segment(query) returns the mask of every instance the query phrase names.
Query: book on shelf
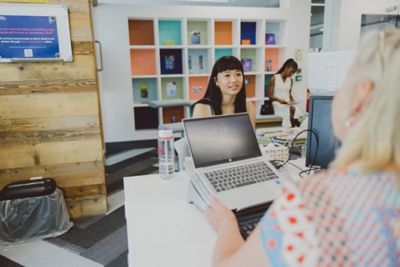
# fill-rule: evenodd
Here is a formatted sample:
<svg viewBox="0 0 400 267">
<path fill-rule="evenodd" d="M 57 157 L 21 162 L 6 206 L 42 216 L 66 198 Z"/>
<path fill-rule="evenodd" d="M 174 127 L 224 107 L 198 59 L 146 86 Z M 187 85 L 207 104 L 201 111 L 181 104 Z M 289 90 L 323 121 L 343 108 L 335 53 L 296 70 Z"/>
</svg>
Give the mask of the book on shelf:
<svg viewBox="0 0 400 267">
<path fill-rule="evenodd" d="M 266 59 L 265 62 L 265 70 L 268 72 L 272 72 L 272 59 Z"/>
<path fill-rule="evenodd" d="M 199 60 L 198 64 L 199 70 L 203 70 L 204 67 L 203 62 L 203 55 L 199 55 Z"/>
<path fill-rule="evenodd" d="M 166 70 L 173 70 L 175 67 L 175 56 L 173 55 L 168 55 L 164 57 L 164 66 Z"/>
<path fill-rule="evenodd" d="M 252 70 L 252 59 L 250 58 L 244 58 L 241 60 L 242 62 L 244 72 L 251 72 Z"/>
<path fill-rule="evenodd" d="M 196 30 L 195 30 L 191 32 L 191 43 L 194 44 L 200 44 L 200 31 Z"/>
<path fill-rule="evenodd" d="M 265 38 L 265 44 L 268 45 L 275 45 L 276 43 L 275 34 L 273 33 L 266 33 Z"/>
<path fill-rule="evenodd" d="M 177 94 L 177 87 L 176 82 L 168 82 L 166 85 L 167 92 L 167 96 L 170 97 L 175 97 Z"/>
<path fill-rule="evenodd" d="M 251 44 L 251 40 L 249 39 L 242 39 L 241 42 L 242 45 L 250 45 Z"/>
<path fill-rule="evenodd" d="M 140 83 L 139 90 L 140 88 L 140 94 L 141 98 L 147 98 L 148 96 L 148 84 L 146 83 Z"/>
</svg>

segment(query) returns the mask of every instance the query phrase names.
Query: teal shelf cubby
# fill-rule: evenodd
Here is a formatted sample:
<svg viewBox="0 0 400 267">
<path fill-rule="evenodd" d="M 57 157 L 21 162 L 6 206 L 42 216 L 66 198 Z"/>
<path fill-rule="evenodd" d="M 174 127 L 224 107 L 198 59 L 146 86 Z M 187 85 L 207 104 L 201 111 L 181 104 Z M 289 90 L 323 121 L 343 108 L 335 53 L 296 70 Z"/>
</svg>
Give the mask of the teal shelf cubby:
<svg viewBox="0 0 400 267">
<path fill-rule="evenodd" d="M 157 79 L 155 78 L 133 78 L 132 81 L 133 95 L 134 103 L 137 104 L 142 103 L 146 103 L 149 101 L 153 100 L 157 100 Z"/>
<path fill-rule="evenodd" d="M 215 51 L 215 61 L 216 61 L 220 58 L 224 56 L 232 56 L 233 54 L 233 52 L 231 48 L 216 48 Z"/>
<path fill-rule="evenodd" d="M 182 45 L 182 40 L 181 21 L 179 20 L 160 20 L 158 21 L 159 31 L 159 44 L 162 45 Z"/>
</svg>

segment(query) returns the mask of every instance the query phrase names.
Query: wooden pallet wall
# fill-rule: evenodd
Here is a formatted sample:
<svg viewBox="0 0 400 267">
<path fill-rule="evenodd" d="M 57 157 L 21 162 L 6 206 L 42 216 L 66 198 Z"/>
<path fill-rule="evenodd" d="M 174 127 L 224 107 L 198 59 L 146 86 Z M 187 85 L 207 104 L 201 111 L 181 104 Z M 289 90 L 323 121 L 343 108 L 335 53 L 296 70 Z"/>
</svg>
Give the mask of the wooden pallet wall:
<svg viewBox="0 0 400 267">
<path fill-rule="evenodd" d="M 74 61 L 70 62 L 40 62 L 0 63 L 0 188 L 11 182 L 25 179 L 35 176 L 49 177 L 54 178 L 58 186 L 64 190 L 66 200 L 72 219 L 92 215 L 105 213 L 107 209 L 103 155 L 103 145 L 100 121 L 99 92 L 98 88 L 91 15 L 91 0 L 49 0 L 47 4 L 64 4 L 68 6 L 71 37 Z"/>
</svg>

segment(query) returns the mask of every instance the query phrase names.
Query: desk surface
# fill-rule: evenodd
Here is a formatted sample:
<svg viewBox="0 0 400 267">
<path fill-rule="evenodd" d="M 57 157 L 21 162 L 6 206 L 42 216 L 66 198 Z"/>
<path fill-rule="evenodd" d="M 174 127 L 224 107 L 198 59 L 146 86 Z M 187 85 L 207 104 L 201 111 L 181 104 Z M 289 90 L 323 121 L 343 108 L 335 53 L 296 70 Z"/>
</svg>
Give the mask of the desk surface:
<svg viewBox="0 0 400 267">
<path fill-rule="evenodd" d="M 203 215 L 194 205 L 188 204 L 186 197 L 188 185 L 188 179 L 182 171 L 181 173 L 177 173 L 170 180 L 162 181 L 158 175 L 151 175 L 128 177 L 124 177 L 125 205 L 125 210 L 127 223 L 128 241 L 129 250 L 128 255 L 129 266 L 137 266 L 142 267 L 151 266 L 202 267 L 211 266 L 211 260 L 215 237 L 213 230 L 208 224 Z"/>
<path fill-rule="evenodd" d="M 158 174 L 151 175 L 124 177 L 125 211 L 127 223 L 128 241 L 128 256 L 129 266 L 148 267 L 146 266 L 203 267 L 211 266 L 212 254 L 216 236 L 203 215 L 194 205 L 188 203 L 186 199 L 189 179 L 185 176 L 185 172 L 175 173 L 173 178 L 165 181 L 160 179 Z M 300 171 L 288 164 L 282 174 L 292 177 Z M 304 159 L 295 160 L 296 164 L 304 168 Z"/>
</svg>

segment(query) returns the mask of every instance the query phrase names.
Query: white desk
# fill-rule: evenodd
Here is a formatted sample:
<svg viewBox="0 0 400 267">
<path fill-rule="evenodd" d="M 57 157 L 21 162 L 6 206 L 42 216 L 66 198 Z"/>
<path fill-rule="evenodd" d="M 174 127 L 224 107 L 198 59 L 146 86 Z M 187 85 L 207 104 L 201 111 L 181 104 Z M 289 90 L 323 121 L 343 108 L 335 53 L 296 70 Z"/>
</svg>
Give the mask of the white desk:
<svg viewBox="0 0 400 267">
<path fill-rule="evenodd" d="M 124 177 L 125 205 L 125 211 L 127 223 L 128 241 L 128 256 L 129 266 L 142 267 L 152 266 L 157 267 L 161 266 L 172 267 L 204 267 L 211 266 L 211 260 L 215 239 L 215 235 L 212 229 L 208 224 L 203 215 L 195 206 L 187 203 L 186 196 L 188 185 L 184 172 L 175 174 L 171 180 L 164 181 L 160 179 L 158 175 L 151 175 L 128 177 Z"/>
<path fill-rule="evenodd" d="M 151 175 L 124 177 L 125 205 L 125 211 L 127 223 L 128 241 L 128 256 L 129 266 L 148 267 L 157 267 L 161 266 L 172 267 L 204 267 L 211 266 L 212 254 L 216 237 L 212 229 L 208 224 L 204 216 L 194 205 L 188 204 L 186 199 L 189 179 L 185 177 L 185 172 L 175 173 L 172 179 L 164 181 L 160 179 L 158 175 Z M 284 173 L 292 176 L 300 171 L 294 167 L 287 164 Z M 304 160 L 295 160 L 296 164 L 304 167 Z"/>
</svg>

